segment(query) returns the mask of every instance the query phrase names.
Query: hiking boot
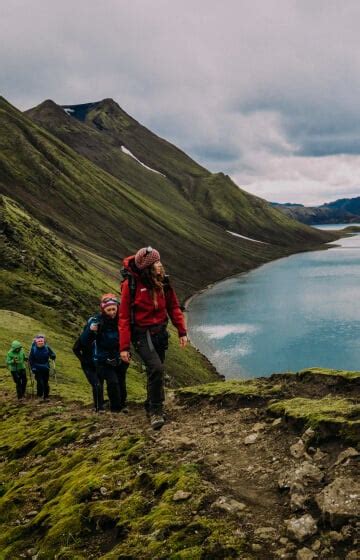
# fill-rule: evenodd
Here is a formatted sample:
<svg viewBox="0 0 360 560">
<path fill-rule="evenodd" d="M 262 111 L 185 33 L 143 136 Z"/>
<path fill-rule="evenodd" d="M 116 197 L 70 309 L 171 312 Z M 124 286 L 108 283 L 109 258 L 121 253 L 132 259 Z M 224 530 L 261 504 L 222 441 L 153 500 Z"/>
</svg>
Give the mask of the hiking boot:
<svg viewBox="0 0 360 560">
<path fill-rule="evenodd" d="M 128 407 L 124 406 L 125 407 L 121 408 L 121 412 L 124 414 L 128 414 L 129 412 L 129 411 Z"/>
<path fill-rule="evenodd" d="M 162 428 L 165 422 L 163 415 L 159 414 L 152 414 L 151 417 L 151 426 L 154 430 L 158 430 Z"/>
</svg>

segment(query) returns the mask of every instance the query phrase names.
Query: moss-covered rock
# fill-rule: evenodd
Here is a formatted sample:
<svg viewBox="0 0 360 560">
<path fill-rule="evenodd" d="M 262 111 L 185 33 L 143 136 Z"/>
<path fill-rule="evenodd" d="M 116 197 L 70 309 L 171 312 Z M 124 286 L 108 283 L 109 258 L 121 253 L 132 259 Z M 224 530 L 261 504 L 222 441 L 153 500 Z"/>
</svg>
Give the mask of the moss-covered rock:
<svg viewBox="0 0 360 560">
<path fill-rule="evenodd" d="M 268 411 L 277 416 L 283 416 L 289 421 L 301 425 L 315 428 L 319 438 L 331 438 L 340 436 L 355 443 L 360 442 L 360 405 L 352 400 L 340 397 L 333 396 L 330 396 L 319 399 L 313 398 L 296 398 L 283 400 L 269 405 Z"/>
<path fill-rule="evenodd" d="M 316 379 L 317 375 L 321 381 L 325 380 L 330 383 L 341 382 L 354 382 L 356 381 L 360 383 L 360 372 L 356 371 L 351 371 L 334 369 L 320 368 L 311 368 L 305 369 L 297 373 L 297 376 L 301 379 Z"/>
<path fill-rule="evenodd" d="M 175 391 L 176 399 L 181 403 L 190 405 L 198 403 L 202 400 L 206 400 L 224 406 L 235 406 L 244 403 L 250 404 L 252 403 L 256 404 L 263 403 L 272 398 L 278 397 L 282 395 L 282 384 L 279 380 L 275 383 L 270 383 L 265 379 L 253 379 L 255 380 L 242 381 L 232 380 L 205 384 L 180 388 Z"/>
</svg>

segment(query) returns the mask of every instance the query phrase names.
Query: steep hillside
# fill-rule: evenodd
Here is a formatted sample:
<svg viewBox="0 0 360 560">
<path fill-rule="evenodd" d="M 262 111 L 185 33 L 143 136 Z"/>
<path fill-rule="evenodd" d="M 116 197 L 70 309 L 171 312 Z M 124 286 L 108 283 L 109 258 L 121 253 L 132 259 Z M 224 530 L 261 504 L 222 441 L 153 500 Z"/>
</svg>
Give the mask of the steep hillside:
<svg viewBox="0 0 360 560">
<path fill-rule="evenodd" d="M 234 237 L 199 214 L 191 202 L 184 198 L 172 183 L 160 184 L 158 188 L 151 184 L 152 189 L 147 194 L 107 173 L 35 124 L 2 99 L 0 103 L 0 124 L 2 132 L 0 139 L 0 190 L 18 201 L 35 217 L 65 239 L 99 255 L 116 261 L 140 247 L 149 244 L 158 247 L 171 275 L 176 276 L 176 285 L 181 296 L 189 295 L 206 284 L 230 274 L 243 271 L 277 257 L 286 255 L 292 250 L 273 245 L 260 244 Z M 331 237 L 314 233 L 313 242 L 327 239 Z M 164 180 L 161 176 L 156 175 L 157 180 Z"/>
<path fill-rule="evenodd" d="M 111 266 L 95 255 L 88 252 L 79 252 L 62 241 L 52 232 L 45 228 L 16 203 L 3 195 L 0 199 L 0 245 L 2 266 L 0 272 L 0 325 L 0 363 L 4 364 L 5 354 L 12 340 L 20 338 L 27 350 L 35 333 L 43 331 L 48 335 L 59 355 L 59 391 L 62 396 L 86 396 L 86 402 L 90 402 L 90 394 L 83 375 L 71 350 L 76 336 L 87 318 L 98 309 L 98 299 L 101 293 L 118 290 L 118 282 L 112 274 Z M 179 347 L 174 331 L 170 339 L 169 360 L 173 365 L 168 373 L 169 384 L 174 386 L 216 379 L 217 375 L 206 359 L 190 346 L 184 352 Z M 145 380 L 139 363 L 135 361 L 129 370 L 128 383 L 132 398 L 143 396 Z"/>
<path fill-rule="evenodd" d="M 86 157 L 116 177 L 155 197 L 160 188 L 162 196 L 170 191 L 173 197 L 174 187 L 188 201 L 195 206 L 200 215 L 219 225 L 223 229 L 230 230 L 257 239 L 281 245 L 295 246 L 324 241 L 324 236 L 289 219 L 270 206 L 267 202 L 240 189 L 224 173 L 212 174 L 199 165 L 183 152 L 173 145 L 149 131 L 119 107 L 117 103 L 110 99 L 106 99 L 100 102 L 77 105 L 72 105 L 61 108 L 49 100 L 26 112 L 29 117 Z M 138 164 L 130 154 L 136 157 L 143 165 Z"/>
</svg>

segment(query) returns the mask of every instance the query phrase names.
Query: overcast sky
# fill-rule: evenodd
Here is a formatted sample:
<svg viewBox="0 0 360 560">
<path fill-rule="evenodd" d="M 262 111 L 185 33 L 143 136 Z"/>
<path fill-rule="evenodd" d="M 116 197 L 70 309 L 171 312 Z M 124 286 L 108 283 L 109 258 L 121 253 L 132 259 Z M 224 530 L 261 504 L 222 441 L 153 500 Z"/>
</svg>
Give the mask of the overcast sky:
<svg viewBox="0 0 360 560">
<path fill-rule="evenodd" d="M 227 172 L 242 187 L 269 200 L 316 204 L 342 197 L 360 197 L 360 2 L 355 0 L 164 0 L 0 0 L 0 44 L 1 92 L 10 102 L 24 110 L 49 97 L 60 104 L 75 104 L 112 97 L 130 114 L 157 133 L 178 145 L 210 170 Z"/>
</svg>

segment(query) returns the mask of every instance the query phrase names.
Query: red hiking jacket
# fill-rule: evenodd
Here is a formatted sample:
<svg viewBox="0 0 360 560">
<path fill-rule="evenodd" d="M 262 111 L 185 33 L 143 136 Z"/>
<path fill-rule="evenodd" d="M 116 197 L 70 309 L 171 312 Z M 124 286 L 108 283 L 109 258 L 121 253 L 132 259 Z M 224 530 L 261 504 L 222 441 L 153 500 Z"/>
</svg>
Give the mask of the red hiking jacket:
<svg viewBox="0 0 360 560">
<path fill-rule="evenodd" d="M 186 329 L 184 317 L 180 307 L 178 299 L 174 290 L 171 286 L 167 287 L 164 294 L 158 293 L 158 308 L 156 309 L 152 298 L 151 291 L 142 283 L 138 274 L 132 272 L 136 278 L 136 290 L 134 302 L 135 325 L 143 328 L 155 326 L 166 322 L 169 316 L 173 324 L 178 330 L 179 337 L 186 336 Z M 120 351 L 127 351 L 130 349 L 131 335 L 131 298 L 128 280 L 124 280 L 122 287 L 122 291 L 119 318 L 119 327 Z M 124 265 L 128 267 L 126 260 Z"/>
</svg>

